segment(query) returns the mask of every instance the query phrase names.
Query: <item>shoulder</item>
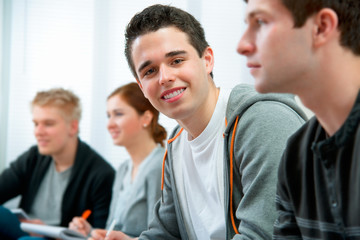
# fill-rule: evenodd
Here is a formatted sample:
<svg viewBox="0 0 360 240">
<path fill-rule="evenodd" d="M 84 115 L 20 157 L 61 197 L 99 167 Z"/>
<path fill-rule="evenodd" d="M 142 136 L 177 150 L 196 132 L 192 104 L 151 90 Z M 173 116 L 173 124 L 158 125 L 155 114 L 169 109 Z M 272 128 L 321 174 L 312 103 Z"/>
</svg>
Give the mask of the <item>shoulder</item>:
<svg viewBox="0 0 360 240">
<path fill-rule="evenodd" d="M 144 166 L 144 173 L 150 177 L 151 178 L 157 178 L 158 174 L 159 176 L 161 175 L 163 158 L 165 153 L 165 149 L 162 147 L 157 147 L 151 154 L 147 160 Z"/>
<path fill-rule="evenodd" d="M 287 145 L 282 157 L 279 168 L 279 179 L 299 179 L 304 173 L 312 168 L 313 164 L 313 158 L 312 145 L 321 127 L 315 116 L 312 118 L 300 128 L 288 139 Z"/>
<path fill-rule="evenodd" d="M 299 149 L 306 149 L 311 150 L 311 145 L 315 139 L 316 133 L 320 130 L 321 126 L 316 117 L 317 116 L 314 116 L 301 127 L 289 138 L 287 146 L 287 151 L 302 151 Z"/>
<path fill-rule="evenodd" d="M 269 118 L 279 119 L 285 121 L 289 118 L 301 124 L 305 122 L 307 118 L 305 114 L 296 102 L 293 95 L 289 94 L 261 94 L 256 92 L 252 85 L 240 84 L 235 87 L 232 91 L 229 98 L 226 114 L 229 123 L 233 123 L 238 116 L 243 122 L 245 118 L 252 118 L 258 121 L 263 120 L 269 121 Z"/>
<path fill-rule="evenodd" d="M 79 138 L 79 143 L 77 152 L 76 157 L 76 162 L 81 162 L 81 164 L 85 165 L 90 166 L 93 168 L 97 168 L 106 169 L 110 171 L 114 171 L 113 167 L 95 150 L 86 143 L 82 141 Z"/>
<path fill-rule="evenodd" d="M 43 155 L 41 155 L 38 149 L 37 145 L 32 145 L 28 150 L 24 152 L 17 158 L 16 162 L 20 162 L 30 164 L 35 164 L 37 163 L 44 164 L 51 161 L 51 157 Z"/>
<path fill-rule="evenodd" d="M 180 132 L 181 130 L 182 132 L 181 128 L 182 129 L 180 125 L 177 125 L 171 132 L 169 136 L 169 138 L 168 142 L 171 142 L 173 138 L 174 139 Z"/>
</svg>

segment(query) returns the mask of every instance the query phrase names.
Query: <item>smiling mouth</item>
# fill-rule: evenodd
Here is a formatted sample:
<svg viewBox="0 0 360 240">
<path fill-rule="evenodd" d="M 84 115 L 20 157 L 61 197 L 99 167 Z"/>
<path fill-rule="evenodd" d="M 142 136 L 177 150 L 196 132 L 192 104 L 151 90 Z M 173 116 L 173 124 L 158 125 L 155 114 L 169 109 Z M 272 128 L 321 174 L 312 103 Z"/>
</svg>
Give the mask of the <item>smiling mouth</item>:
<svg viewBox="0 0 360 240">
<path fill-rule="evenodd" d="M 181 89 L 180 89 L 165 95 L 162 97 L 163 99 L 167 100 L 177 96 L 182 93 L 185 89 L 185 88 Z"/>
<path fill-rule="evenodd" d="M 111 137 L 113 138 L 117 138 L 118 137 L 120 133 L 118 132 L 110 132 Z"/>
<path fill-rule="evenodd" d="M 247 66 L 249 68 L 260 68 L 260 66 L 261 65 L 257 64 L 248 63 Z"/>
</svg>

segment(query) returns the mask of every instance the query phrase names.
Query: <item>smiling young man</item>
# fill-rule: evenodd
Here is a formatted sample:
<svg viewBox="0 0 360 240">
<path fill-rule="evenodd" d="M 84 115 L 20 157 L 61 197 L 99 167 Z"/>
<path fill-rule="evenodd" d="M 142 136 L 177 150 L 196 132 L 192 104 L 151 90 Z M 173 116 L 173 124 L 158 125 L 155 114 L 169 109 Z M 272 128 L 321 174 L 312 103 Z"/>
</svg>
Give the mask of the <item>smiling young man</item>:
<svg viewBox="0 0 360 240">
<path fill-rule="evenodd" d="M 0 174 L 0 204 L 19 195 L 21 199 L 19 206 L 33 219 L 29 222 L 53 225 L 67 226 L 74 216 L 78 216 L 88 209 L 93 212 L 87 220 L 97 227 L 104 227 L 107 219 L 114 176 L 114 170 L 104 159 L 78 137 L 81 110 L 79 98 L 70 91 L 59 88 L 38 92 L 31 104 L 34 127 L 34 133 L 37 144 L 21 155 L 6 169 Z M 0 218 L 8 221 L 0 221 L 0 239 L 16 239 L 24 233 L 16 226 L 4 215 L 9 213 L 6 209 L 0 208 Z"/>
<path fill-rule="evenodd" d="M 276 92 L 297 94 L 305 105 L 316 115 L 290 138 L 289 142 L 279 168 L 277 194 L 276 202 L 279 215 L 274 228 L 274 239 L 360 239 L 359 189 L 360 185 L 360 94 L 360 0 L 303 0 L 299 1 L 287 0 L 247 0 L 247 20 L 248 26 L 238 46 L 238 52 L 246 56 L 252 74 L 255 78 L 257 90 L 263 93 Z"/>
<path fill-rule="evenodd" d="M 175 7 L 160 5 L 153 5 L 136 14 L 127 26 L 125 52 L 129 65 L 145 96 L 160 112 L 177 121 L 179 125 L 173 132 L 168 143 L 164 167 L 162 199 L 155 206 L 155 218 L 149 226 L 149 230 L 142 233 L 139 239 L 270 239 L 275 218 L 275 192 L 277 167 L 288 137 L 304 123 L 302 112 L 290 96 L 280 95 L 258 95 L 250 85 L 240 85 L 231 90 L 217 88 L 212 77 L 214 62 L 213 51 L 205 39 L 204 31 L 200 24 L 192 15 Z M 122 232 L 110 232 L 109 239 L 128 239 Z"/>
</svg>

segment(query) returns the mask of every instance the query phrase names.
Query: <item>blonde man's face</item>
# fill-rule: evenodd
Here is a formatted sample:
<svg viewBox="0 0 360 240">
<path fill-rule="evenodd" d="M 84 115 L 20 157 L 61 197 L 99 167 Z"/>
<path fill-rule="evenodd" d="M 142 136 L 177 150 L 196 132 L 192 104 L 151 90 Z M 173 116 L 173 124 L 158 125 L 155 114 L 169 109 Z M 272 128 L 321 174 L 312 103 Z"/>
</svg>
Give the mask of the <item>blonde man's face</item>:
<svg viewBox="0 0 360 240">
<path fill-rule="evenodd" d="M 77 120 L 70 121 L 64 118 L 64 114 L 61 110 L 56 107 L 50 106 L 37 106 L 35 105 L 32 110 L 34 127 L 34 134 L 37 141 L 39 152 L 44 155 L 59 155 L 64 152 L 67 146 L 73 143 L 69 140 L 77 136 L 78 127 Z"/>
</svg>

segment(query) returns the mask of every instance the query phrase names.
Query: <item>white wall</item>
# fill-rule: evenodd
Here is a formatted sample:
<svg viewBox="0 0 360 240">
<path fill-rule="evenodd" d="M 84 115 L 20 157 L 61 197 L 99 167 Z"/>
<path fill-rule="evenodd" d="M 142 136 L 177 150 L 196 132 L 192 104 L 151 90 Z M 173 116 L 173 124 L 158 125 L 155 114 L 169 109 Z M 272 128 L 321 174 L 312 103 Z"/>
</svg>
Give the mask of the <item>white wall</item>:
<svg viewBox="0 0 360 240">
<path fill-rule="evenodd" d="M 2 58 L 3 54 L 2 55 L 3 35 L 3 14 L 4 16 L 3 9 L 3 0 L 0 0 L 0 164 L 0 170 L 4 168 L 5 162 L 1 160 L 1 159 L 5 158 L 5 149 L 6 149 L 3 143 L 5 143 L 5 135 L 2 135 L 1 132 L 4 131 L 1 127 L 3 124 L 2 120 L 5 119 L 1 113 L 2 113 L 3 109 L 3 90 L 3 68 L 2 64 L 3 64 Z"/>
<path fill-rule="evenodd" d="M 170 4 L 184 9 L 193 14 L 203 24 L 208 42 L 213 48 L 215 55 L 214 81 L 218 86 L 230 88 L 236 84 L 243 82 L 252 83 L 253 81 L 245 66 L 245 59 L 236 53 L 236 46 L 244 26 L 243 15 L 245 5 L 242 0 L 165 0 L 161 1 L 143 0 L 122 1 L 118 0 L 12 0 L 12 14 L 11 43 L 8 47 L 11 55 L 10 66 L 10 77 L 8 98 L 9 112 L 6 116 L 0 116 L 8 121 L 7 127 L 1 129 L 0 135 L 6 142 L 7 146 L 4 153 L 0 154 L 0 163 L 7 165 L 30 146 L 36 143 L 32 133 L 33 129 L 29 104 L 37 91 L 59 86 L 69 88 L 79 95 L 83 104 L 83 118 L 80 125 L 80 137 L 91 145 L 116 167 L 118 163 L 128 157 L 126 152 L 123 148 L 114 146 L 106 129 L 106 97 L 112 90 L 121 85 L 134 80 L 128 67 L 123 52 L 125 26 L 132 16 L 147 6 L 156 3 Z M 170 133 L 176 122 L 161 115 L 160 121 Z"/>
</svg>

